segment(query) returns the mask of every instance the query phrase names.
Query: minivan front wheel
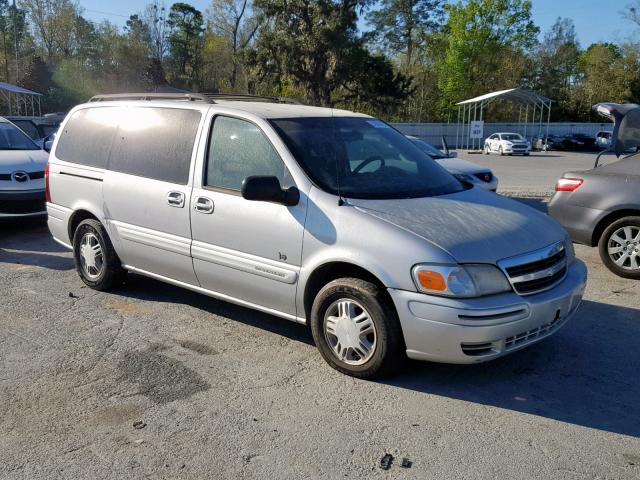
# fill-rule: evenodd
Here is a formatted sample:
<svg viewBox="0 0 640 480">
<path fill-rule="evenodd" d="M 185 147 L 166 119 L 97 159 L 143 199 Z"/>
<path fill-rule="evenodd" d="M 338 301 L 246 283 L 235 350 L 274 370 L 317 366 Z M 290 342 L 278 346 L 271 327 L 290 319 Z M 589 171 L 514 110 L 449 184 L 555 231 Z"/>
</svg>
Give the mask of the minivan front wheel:
<svg viewBox="0 0 640 480">
<path fill-rule="evenodd" d="M 125 272 L 102 224 L 94 219 L 85 219 L 77 227 L 73 236 L 73 250 L 76 269 L 84 283 L 93 289 L 100 290 L 107 290 L 122 282 Z"/>
<path fill-rule="evenodd" d="M 317 295 L 313 304 L 311 315 L 311 328 L 315 343 L 324 359 L 336 370 L 352 376 L 365 379 L 379 377 L 391 372 L 402 356 L 402 333 L 394 307 L 382 288 L 370 282 L 355 278 L 341 278 L 328 283 Z"/>
<path fill-rule="evenodd" d="M 617 275 L 625 278 L 640 279 L 640 217 L 636 216 L 628 216 L 620 219 L 614 222 L 605 229 L 599 241 L 598 247 L 601 258 L 606 267 L 611 271 Z"/>
</svg>

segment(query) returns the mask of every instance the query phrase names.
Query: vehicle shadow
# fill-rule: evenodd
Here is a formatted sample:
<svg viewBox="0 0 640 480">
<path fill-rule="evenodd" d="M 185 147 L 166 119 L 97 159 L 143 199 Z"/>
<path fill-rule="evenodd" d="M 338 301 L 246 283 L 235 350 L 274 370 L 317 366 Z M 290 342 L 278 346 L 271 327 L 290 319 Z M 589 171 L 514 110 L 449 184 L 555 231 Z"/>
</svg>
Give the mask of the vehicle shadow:
<svg viewBox="0 0 640 480">
<path fill-rule="evenodd" d="M 0 263 L 40 267 L 55 270 L 69 270 L 74 268 L 74 262 L 70 255 L 59 255 L 70 251 L 54 241 L 51 236 L 44 220 L 23 221 L 5 222 L 0 223 Z"/>
<path fill-rule="evenodd" d="M 109 292 L 124 297 L 153 302 L 157 301 L 168 302 L 190 306 L 214 315 L 224 317 L 228 319 L 271 332 L 308 345 L 314 345 L 310 331 L 307 326 L 286 320 L 278 317 L 207 296 L 203 294 L 175 286 L 139 275 L 130 273 L 123 288 Z"/>
<path fill-rule="evenodd" d="M 640 383 L 637 376 L 640 371 L 640 356 L 637 349 L 640 344 L 640 310 L 589 301 L 585 301 L 573 319 L 555 335 L 534 346 L 491 362 L 473 365 L 451 365 L 417 362 L 410 362 L 400 375 L 384 383 L 400 388 L 516 411 L 582 426 L 640 438 Z"/>
</svg>

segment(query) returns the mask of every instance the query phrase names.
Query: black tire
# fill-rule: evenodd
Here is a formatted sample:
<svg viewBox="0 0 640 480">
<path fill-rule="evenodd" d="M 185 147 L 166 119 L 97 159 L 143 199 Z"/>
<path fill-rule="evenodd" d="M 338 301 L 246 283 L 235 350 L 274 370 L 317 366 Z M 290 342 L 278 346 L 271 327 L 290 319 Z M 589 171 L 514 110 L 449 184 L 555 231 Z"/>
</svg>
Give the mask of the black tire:
<svg viewBox="0 0 640 480">
<path fill-rule="evenodd" d="M 599 239 L 598 248 L 601 259 L 606 267 L 612 272 L 620 277 L 632 279 L 640 279 L 640 268 L 633 269 L 624 268 L 616 264 L 609 254 L 609 244 L 611 239 L 615 232 L 624 227 L 631 227 L 634 233 L 640 230 L 640 216 L 628 216 L 615 221 L 606 228 Z M 635 254 L 636 261 L 640 264 L 640 242 L 636 242 L 632 241 L 629 246 L 625 245 L 626 248 L 630 248 L 633 254 Z"/>
<path fill-rule="evenodd" d="M 94 219 L 85 219 L 77 226 L 73 236 L 73 246 L 74 260 L 77 272 L 84 283 L 91 288 L 100 291 L 105 291 L 122 284 L 126 275 L 126 271 L 122 268 L 122 264 L 115 251 L 106 231 L 100 222 Z M 86 234 L 91 234 L 96 238 L 100 245 L 102 253 L 102 265 L 99 273 L 92 277 L 88 275 L 82 265 L 80 252 L 82 239 Z"/>
<path fill-rule="evenodd" d="M 531 154 L 529 153 L 524 153 L 524 156 L 528 156 Z"/>
<path fill-rule="evenodd" d="M 362 379 L 381 378 L 393 372 L 404 358 L 404 340 L 395 308 L 384 290 L 371 282 L 356 278 L 341 278 L 333 281 L 324 286 L 316 296 L 312 307 L 310 324 L 315 343 L 325 361 L 333 368 L 345 374 Z M 324 332 L 325 322 L 325 316 L 329 308 L 341 299 L 348 299 L 353 300 L 362 305 L 369 315 L 375 327 L 376 337 L 372 355 L 366 362 L 360 365 L 352 365 L 341 360 L 334 352 L 330 345 Z"/>
<path fill-rule="evenodd" d="M 500 146 L 499 149 L 499 154 L 502 156 L 504 156 L 504 152 L 502 146 Z"/>
<path fill-rule="evenodd" d="M 484 149 L 484 154 L 489 156 L 490 152 L 489 146 L 485 144 Z"/>
</svg>

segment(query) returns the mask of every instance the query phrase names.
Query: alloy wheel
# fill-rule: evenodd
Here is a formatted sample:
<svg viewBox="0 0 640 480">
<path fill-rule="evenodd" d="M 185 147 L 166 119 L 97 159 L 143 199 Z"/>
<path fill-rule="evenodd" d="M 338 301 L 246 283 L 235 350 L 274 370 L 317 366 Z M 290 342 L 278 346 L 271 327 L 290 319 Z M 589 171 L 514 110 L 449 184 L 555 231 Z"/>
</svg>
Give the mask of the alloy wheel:
<svg viewBox="0 0 640 480">
<path fill-rule="evenodd" d="M 612 261 L 619 267 L 625 270 L 634 271 L 640 270 L 640 225 L 627 225 L 615 230 L 608 240 L 607 245 L 607 251 Z"/>
</svg>

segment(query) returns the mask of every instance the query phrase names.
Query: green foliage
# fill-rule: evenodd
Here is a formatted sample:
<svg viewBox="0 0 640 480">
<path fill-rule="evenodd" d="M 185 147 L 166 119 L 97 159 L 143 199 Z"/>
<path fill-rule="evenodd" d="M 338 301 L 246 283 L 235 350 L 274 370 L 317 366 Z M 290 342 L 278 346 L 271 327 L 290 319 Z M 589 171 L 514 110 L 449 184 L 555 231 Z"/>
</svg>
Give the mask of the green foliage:
<svg viewBox="0 0 640 480">
<path fill-rule="evenodd" d="M 366 5 L 366 0 L 257 0 L 256 5 L 268 21 L 264 21 L 249 59 L 260 81 L 268 81 L 275 85 L 281 84 L 288 79 L 305 92 L 308 99 L 313 105 L 330 106 L 342 102 L 359 102 L 364 98 L 396 101 L 404 99 L 408 93 L 409 80 L 394 72 L 391 63 L 379 56 L 374 56 L 364 47 L 364 40 L 357 30 L 357 11 Z M 378 78 L 378 82 L 372 82 L 371 77 Z"/>
<path fill-rule="evenodd" d="M 175 69 L 173 80 L 184 86 L 193 86 L 198 76 L 201 59 L 200 55 L 202 47 L 202 35 L 204 31 L 204 24 L 202 13 L 191 5 L 184 3 L 176 3 L 171 6 L 167 21 L 170 31 L 168 38 L 170 49 L 170 61 Z"/>
</svg>

